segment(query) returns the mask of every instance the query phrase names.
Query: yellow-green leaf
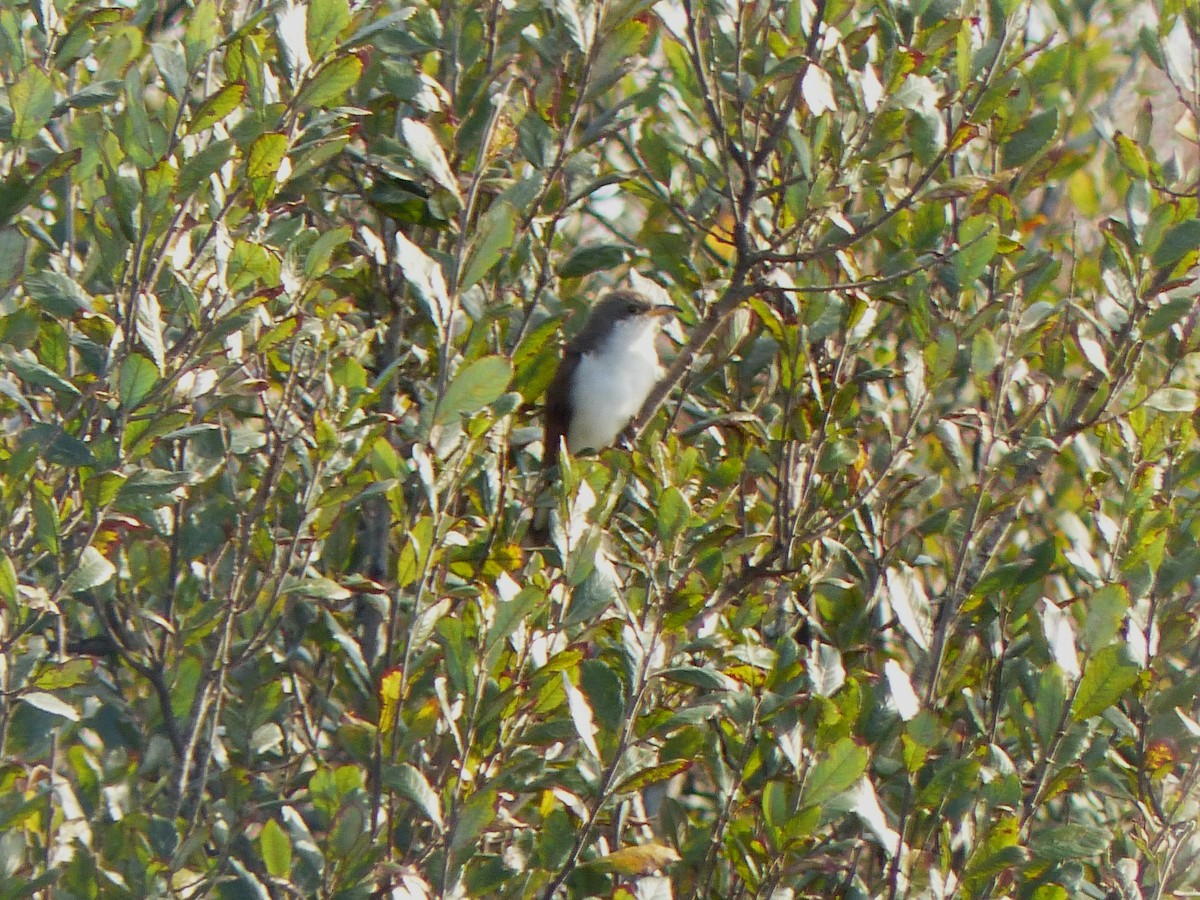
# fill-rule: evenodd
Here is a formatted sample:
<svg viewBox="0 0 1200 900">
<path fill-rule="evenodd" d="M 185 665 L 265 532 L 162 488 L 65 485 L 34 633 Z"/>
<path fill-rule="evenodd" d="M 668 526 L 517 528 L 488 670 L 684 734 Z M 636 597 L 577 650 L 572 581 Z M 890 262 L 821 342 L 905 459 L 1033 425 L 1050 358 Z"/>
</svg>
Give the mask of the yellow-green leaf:
<svg viewBox="0 0 1200 900">
<path fill-rule="evenodd" d="M 286 880 L 290 877 L 292 858 L 292 847 L 291 840 L 283 829 L 275 820 L 271 818 L 264 826 L 259 836 L 260 847 L 264 863 L 268 872 L 272 877 Z"/>
<path fill-rule="evenodd" d="M 321 107 L 328 105 L 341 98 L 358 80 L 361 75 L 363 66 L 361 61 L 356 57 L 351 56 L 334 60 L 322 68 L 305 86 L 297 99 L 297 105 L 302 108 Z"/>
<path fill-rule="evenodd" d="M 0 551 L 0 600 L 9 603 L 15 603 L 18 596 L 18 579 L 11 559 L 4 553 Z"/>
<path fill-rule="evenodd" d="M 624 875 L 647 875 L 667 867 L 681 858 L 672 847 L 656 843 L 625 847 L 597 859 L 592 863 L 593 867 L 605 872 L 614 872 Z"/>
<path fill-rule="evenodd" d="M 316 61 L 335 46 L 338 36 L 346 27 L 350 20 L 349 3 L 345 0 L 311 0 L 308 6 L 306 34 L 310 58 Z"/>
<path fill-rule="evenodd" d="M 54 108 L 54 91 L 52 82 L 49 76 L 35 66 L 29 66 L 20 73 L 8 89 L 8 97 L 13 116 L 11 135 L 14 142 L 21 142 L 32 139 L 49 120 Z"/>
<path fill-rule="evenodd" d="M 614 793 L 618 794 L 635 792 L 649 785 L 668 780 L 690 768 L 693 764 L 692 760 L 686 759 L 679 759 L 658 765 L 652 766 L 634 774 L 627 778 L 617 786 Z"/>
<path fill-rule="evenodd" d="M 227 85 L 204 100 L 194 113 L 188 127 L 189 133 L 195 134 L 222 120 L 240 106 L 244 98 L 246 89 L 244 84 L 235 83 Z"/>
<path fill-rule="evenodd" d="M 287 152 L 288 143 L 285 135 L 277 132 L 268 132 L 258 137 L 250 147 L 246 160 L 246 171 L 256 203 L 261 207 L 274 192 L 277 184 L 277 176 Z"/>
<path fill-rule="evenodd" d="M 400 691 L 402 676 L 400 669 L 393 669 L 383 676 L 380 683 L 380 713 L 379 728 L 382 733 L 389 733 L 396 726 L 400 697 Z"/>
</svg>

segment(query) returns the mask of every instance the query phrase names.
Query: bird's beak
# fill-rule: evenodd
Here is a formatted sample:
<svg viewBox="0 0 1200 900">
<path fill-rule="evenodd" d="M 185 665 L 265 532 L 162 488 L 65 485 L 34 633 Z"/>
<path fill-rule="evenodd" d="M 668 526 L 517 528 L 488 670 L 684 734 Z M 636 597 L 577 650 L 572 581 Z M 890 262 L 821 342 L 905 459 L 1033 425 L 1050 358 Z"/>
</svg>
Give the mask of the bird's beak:
<svg viewBox="0 0 1200 900">
<path fill-rule="evenodd" d="M 676 313 L 677 309 L 675 307 L 666 305 L 659 305 L 652 308 L 645 314 L 649 316 L 659 318 L 670 316 Z"/>
</svg>

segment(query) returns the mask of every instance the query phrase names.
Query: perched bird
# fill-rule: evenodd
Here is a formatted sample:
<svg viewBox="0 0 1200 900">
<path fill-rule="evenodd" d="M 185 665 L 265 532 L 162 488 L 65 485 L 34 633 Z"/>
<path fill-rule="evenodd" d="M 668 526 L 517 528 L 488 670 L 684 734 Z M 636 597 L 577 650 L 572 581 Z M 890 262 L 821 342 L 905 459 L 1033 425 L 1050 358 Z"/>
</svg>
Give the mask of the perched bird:
<svg viewBox="0 0 1200 900">
<path fill-rule="evenodd" d="M 580 332 L 565 346 L 563 358 L 547 391 L 544 418 L 544 459 L 547 466 L 557 461 L 559 445 L 565 438 L 567 450 L 574 454 L 586 449 L 598 450 L 611 445 L 639 410 L 662 375 L 655 343 L 663 317 L 675 311 L 671 306 L 656 306 L 634 291 L 618 290 L 607 295 L 594 306 Z"/>
<path fill-rule="evenodd" d="M 589 449 L 598 450 L 611 445 L 637 413 L 662 375 L 655 344 L 663 317 L 675 311 L 671 306 L 656 306 L 634 291 L 622 290 L 609 293 L 594 306 L 579 333 L 565 346 L 563 357 L 545 396 L 543 464 L 548 472 L 555 466 L 563 441 L 571 454 Z M 544 506 L 535 511 L 530 534 L 541 544 L 549 538 L 549 510 Z"/>
</svg>

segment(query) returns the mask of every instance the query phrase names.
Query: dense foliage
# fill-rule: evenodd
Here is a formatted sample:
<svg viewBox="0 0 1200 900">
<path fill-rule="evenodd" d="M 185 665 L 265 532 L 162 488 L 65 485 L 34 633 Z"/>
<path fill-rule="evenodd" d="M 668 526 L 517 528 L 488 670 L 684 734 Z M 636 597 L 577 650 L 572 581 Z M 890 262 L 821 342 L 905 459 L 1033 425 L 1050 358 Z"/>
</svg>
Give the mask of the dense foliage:
<svg viewBox="0 0 1200 900">
<path fill-rule="evenodd" d="M 671 0 L 492 0 L 482 3 L 32 0 L 0 8 L 0 896 L 75 897 L 1167 897 L 1200 890 L 1200 712 L 1197 257 L 1200 246 L 1200 6 L 1184 0 Z M 538 406 L 567 333 L 599 292 L 620 283 L 679 307 L 667 375 L 622 447 L 563 460 L 560 480 L 543 483 Z M 550 547 L 527 535 L 535 505 L 558 508 Z"/>
</svg>

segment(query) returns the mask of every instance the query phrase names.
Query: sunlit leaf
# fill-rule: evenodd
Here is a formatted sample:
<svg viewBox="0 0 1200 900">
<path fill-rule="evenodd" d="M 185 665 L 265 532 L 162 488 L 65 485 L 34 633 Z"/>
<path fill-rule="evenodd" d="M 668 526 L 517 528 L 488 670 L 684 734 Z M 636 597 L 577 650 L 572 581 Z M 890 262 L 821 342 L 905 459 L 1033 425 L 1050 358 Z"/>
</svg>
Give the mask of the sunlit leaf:
<svg viewBox="0 0 1200 900">
<path fill-rule="evenodd" d="M 274 878 L 285 879 L 289 878 L 291 872 L 292 858 L 292 851 L 291 842 L 287 834 L 274 819 L 269 819 L 258 836 L 264 863 L 269 874 Z"/>
<path fill-rule="evenodd" d="M 411 765 L 405 764 L 387 769 L 385 776 L 385 782 L 389 788 L 414 803 L 421 812 L 441 831 L 446 827 L 442 815 L 440 799 L 430 786 L 425 776 Z"/>
<path fill-rule="evenodd" d="M 241 106 L 246 92 L 245 84 L 233 83 L 225 86 L 205 99 L 196 110 L 188 124 L 189 133 L 195 134 L 208 128 L 220 121 Z"/>
<path fill-rule="evenodd" d="M 442 330 L 448 325 L 450 314 L 450 300 L 443 271 L 440 265 L 406 237 L 403 233 L 397 232 L 395 240 L 396 258 L 405 279 L 414 290 L 433 322 Z"/>
<path fill-rule="evenodd" d="M 340 34 L 350 22 L 350 13 L 348 0 L 313 0 L 308 4 L 306 37 L 310 56 L 313 60 L 318 60 L 334 47 Z"/>
<path fill-rule="evenodd" d="M 496 356 L 488 356 L 473 361 L 455 373 L 438 406 L 434 420 L 436 424 L 446 424 L 461 415 L 473 413 L 493 402 L 504 394 L 512 377 L 512 366 L 506 359 Z"/>
<path fill-rule="evenodd" d="M 70 575 L 64 585 L 64 590 L 71 593 L 92 589 L 104 585 L 113 578 L 116 573 L 116 566 L 94 547 L 88 546 L 83 551 L 75 569 Z"/>
<path fill-rule="evenodd" d="M 53 84 L 49 76 L 36 66 L 29 66 L 20 72 L 8 88 L 8 99 L 13 115 L 11 130 L 12 139 L 18 143 L 32 139 L 50 119 L 55 105 L 55 94 Z"/>
<path fill-rule="evenodd" d="M 362 73 L 363 63 L 356 57 L 351 56 L 334 60 L 323 67 L 305 86 L 297 100 L 297 104 L 302 107 L 324 107 L 338 100 L 357 83 Z"/>
<path fill-rule="evenodd" d="M 18 698 L 23 702 L 41 711 L 60 718 L 75 722 L 80 721 L 80 714 L 75 707 L 52 694 L 40 691 L 22 693 Z"/>
<path fill-rule="evenodd" d="M 849 738 L 843 738 L 821 753 L 820 758 L 809 774 L 803 786 L 802 801 L 807 805 L 818 805 L 851 787 L 864 774 L 869 758 L 867 750 Z"/>
<path fill-rule="evenodd" d="M 401 135 L 416 164 L 438 184 L 456 197 L 460 197 L 457 179 L 437 138 L 429 126 L 423 122 L 412 119 L 403 119 L 400 124 Z"/>
<path fill-rule="evenodd" d="M 836 111 L 838 107 L 833 92 L 833 83 L 830 76 L 825 70 L 814 64 L 810 64 L 807 68 L 802 83 L 802 94 L 812 116 L 820 116 L 825 112 Z"/>
<path fill-rule="evenodd" d="M 666 868 L 681 858 L 673 848 L 657 843 L 648 843 L 622 848 L 593 861 L 591 865 L 601 871 L 614 872 L 624 875 L 646 875 Z"/>
</svg>

